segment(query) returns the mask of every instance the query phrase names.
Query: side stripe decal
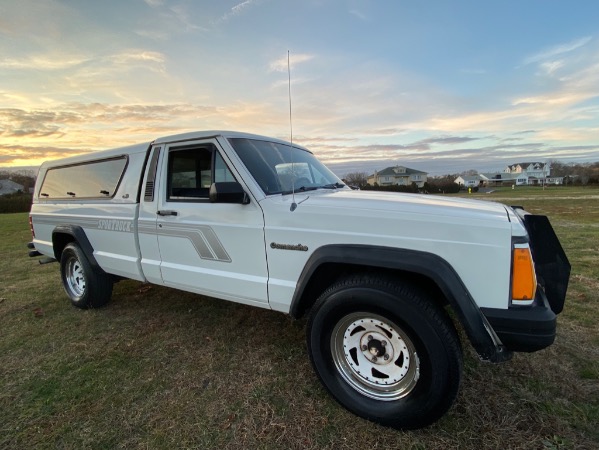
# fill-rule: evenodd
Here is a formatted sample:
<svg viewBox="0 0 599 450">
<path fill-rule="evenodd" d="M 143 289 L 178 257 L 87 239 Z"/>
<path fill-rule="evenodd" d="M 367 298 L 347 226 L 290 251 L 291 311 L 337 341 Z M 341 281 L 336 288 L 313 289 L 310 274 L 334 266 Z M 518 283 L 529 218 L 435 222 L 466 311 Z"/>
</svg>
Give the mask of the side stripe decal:
<svg viewBox="0 0 599 450">
<path fill-rule="evenodd" d="M 137 224 L 137 229 L 139 233 L 154 235 L 169 236 L 189 239 L 201 259 L 230 263 L 232 260 L 213 229 L 207 225 L 171 224 L 162 224 L 162 227 L 157 227 L 156 222 L 150 223 L 140 220 Z M 130 220 L 81 218 L 63 215 L 57 216 L 46 216 L 34 215 L 33 220 L 34 224 L 41 224 L 57 226 L 67 224 L 80 226 L 84 229 L 98 229 L 107 231 L 131 233 L 135 231 L 135 222 Z"/>
<path fill-rule="evenodd" d="M 162 228 L 154 225 L 139 223 L 138 228 L 140 233 L 185 238 L 191 242 L 201 259 L 218 261 L 231 263 L 232 261 L 213 229 L 207 225 L 190 225 L 168 224 L 162 224 Z"/>
</svg>

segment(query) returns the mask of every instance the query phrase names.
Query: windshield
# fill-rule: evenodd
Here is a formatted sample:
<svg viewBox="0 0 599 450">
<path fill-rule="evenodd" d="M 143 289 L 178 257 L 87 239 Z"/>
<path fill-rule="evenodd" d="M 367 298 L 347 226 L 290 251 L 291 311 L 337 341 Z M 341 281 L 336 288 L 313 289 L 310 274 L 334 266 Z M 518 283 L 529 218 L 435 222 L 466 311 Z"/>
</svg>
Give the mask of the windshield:
<svg viewBox="0 0 599 450">
<path fill-rule="evenodd" d="M 263 190 L 267 195 L 291 193 L 293 189 L 298 192 L 323 188 L 331 189 L 344 187 L 339 178 L 335 175 L 310 152 L 299 148 L 288 145 L 273 142 L 241 138 L 228 138 L 229 141 L 247 168 Z"/>
</svg>

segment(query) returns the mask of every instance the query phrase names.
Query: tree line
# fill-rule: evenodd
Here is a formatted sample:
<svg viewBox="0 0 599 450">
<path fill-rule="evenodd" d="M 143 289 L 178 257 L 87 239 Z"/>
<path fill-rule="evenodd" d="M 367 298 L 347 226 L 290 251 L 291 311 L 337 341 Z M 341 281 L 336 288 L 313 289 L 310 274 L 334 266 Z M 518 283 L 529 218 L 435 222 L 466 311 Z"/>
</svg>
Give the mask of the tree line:
<svg viewBox="0 0 599 450">
<path fill-rule="evenodd" d="M 551 169 L 551 175 L 558 177 L 565 177 L 568 184 L 593 185 L 599 185 L 599 162 L 585 163 L 563 163 L 559 161 L 550 161 Z"/>
</svg>

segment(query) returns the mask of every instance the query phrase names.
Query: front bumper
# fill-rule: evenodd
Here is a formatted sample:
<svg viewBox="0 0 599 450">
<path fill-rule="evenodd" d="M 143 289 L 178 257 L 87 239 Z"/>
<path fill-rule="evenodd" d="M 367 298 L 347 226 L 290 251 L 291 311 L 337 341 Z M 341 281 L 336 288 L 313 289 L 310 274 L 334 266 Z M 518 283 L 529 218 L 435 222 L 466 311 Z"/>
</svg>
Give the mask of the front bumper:
<svg viewBox="0 0 599 450">
<path fill-rule="evenodd" d="M 556 316 L 563 310 L 571 268 L 569 261 L 547 217 L 529 214 L 520 207 L 512 207 L 521 219 L 529 235 L 529 241 L 534 261 L 538 284 L 535 302 L 529 306 L 511 306 L 507 309 L 481 308 L 482 312 L 505 348 L 509 351 L 526 352 L 534 352 L 550 346 L 554 341 L 556 333 Z"/>
<path fill-rule="evenodd" d="M 520 217 L 529 235 L 530 245 L 535 265 L 535 270 L 539 284 L 545 294 L 550 307 L 555 314 L 559 314 L 563 310 L 571 270 L 571 266 L 565 253 L 547 217 L 540 215 L 534 215 L 525 211 L 520 207 L 512 207 Z"/>
<path fill-rule="evenodd" d="M 512 307 L 508 309 L 482 308 L 480 309 L 507 350 L 518 352 L 534 352 L 550 346 L 554 341 L 556 333 L 556 314 L 552 311 L 544 293 L 540 291 L 535 302 L 532 306 L 520 307 Z"/>
</svg>

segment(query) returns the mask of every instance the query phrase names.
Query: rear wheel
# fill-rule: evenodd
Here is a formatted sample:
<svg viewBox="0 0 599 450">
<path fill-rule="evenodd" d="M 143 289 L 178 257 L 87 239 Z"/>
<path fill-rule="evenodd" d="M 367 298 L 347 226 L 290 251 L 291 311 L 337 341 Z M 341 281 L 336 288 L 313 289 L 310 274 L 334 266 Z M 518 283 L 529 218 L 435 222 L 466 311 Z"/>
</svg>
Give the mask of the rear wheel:
<svg viewBox="0 0 599 450">
<path fill-rule="evenodd" d="M 314 369 L 325 386 L 337 401 L 351 412 L 383 425 L 406 429 L 423 427 L 437 420 L 450 408 L 458 392 L 462 368 L 462 356 L 460 343 L 452 323 L 443 310 L 416 288 L 406 285 L 397 285 L 391 280 L 382 277 L 360 276 L 343 279 L 325 291 L 314 306 L 307 327 L 308 346 Z"/>
<path fill-rule="evenodd" d="M 73 305 L 82 308 L 94 308 L 103 306 L 110 300 L 113 286 L 113 280 L 108 274 L 93 269 L 87 258 L 81 249 L 75 242 L 67 244 L 61 255 L 61 276 L 64 288 Z"/>
</svg>

